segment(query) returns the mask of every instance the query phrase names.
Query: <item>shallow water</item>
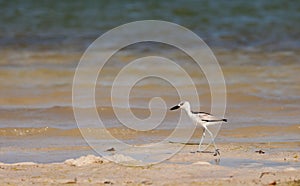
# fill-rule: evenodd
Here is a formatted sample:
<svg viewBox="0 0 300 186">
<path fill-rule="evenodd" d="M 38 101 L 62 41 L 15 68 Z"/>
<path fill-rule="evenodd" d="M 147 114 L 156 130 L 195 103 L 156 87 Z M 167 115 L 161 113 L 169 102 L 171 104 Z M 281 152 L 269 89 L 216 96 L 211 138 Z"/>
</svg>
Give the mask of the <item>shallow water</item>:
<svg viewBox="0 0 300 186">
<path fill-rule="evenodd" d="M 239 168 L 254 168 L 252 169 L 265 167 L 280 168 L 288 168 L 292 167 L 294 168 L 298 168 L 300 167 L 300 163 L 298 162 L 279 162 L 264 160 L 257 160 L 247 159 L 229 158 L 222 158 L 217 162 L 214 160 L 209 163 L 219 165 L 221 166 Z"/>
</svg>

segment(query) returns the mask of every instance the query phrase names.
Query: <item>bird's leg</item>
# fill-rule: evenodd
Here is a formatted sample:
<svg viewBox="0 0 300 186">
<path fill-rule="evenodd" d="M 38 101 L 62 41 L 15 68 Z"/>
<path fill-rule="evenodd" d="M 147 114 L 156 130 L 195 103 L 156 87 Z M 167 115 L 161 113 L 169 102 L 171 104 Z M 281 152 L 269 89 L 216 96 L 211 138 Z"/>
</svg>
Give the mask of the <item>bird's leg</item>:
<svg viewBox="0 0 300 186">
<path fill-rule="evenodd" d="M 214 146 L 215 150 L 214 156 L 220 155 L 219 149 L 217 147 L 215 143 L 214 138 L 211 132 L 206 128 L 207 131 L 210 135 Z"/>
<path fill-rule="evenodd" d="M 201 139 L 199 143 L 199 144 L 197 152 L 202 152 L 201 148 L 203 140 L 205 137 L 205 128 L 203 128 L 203 131 Z"/>
</svg>

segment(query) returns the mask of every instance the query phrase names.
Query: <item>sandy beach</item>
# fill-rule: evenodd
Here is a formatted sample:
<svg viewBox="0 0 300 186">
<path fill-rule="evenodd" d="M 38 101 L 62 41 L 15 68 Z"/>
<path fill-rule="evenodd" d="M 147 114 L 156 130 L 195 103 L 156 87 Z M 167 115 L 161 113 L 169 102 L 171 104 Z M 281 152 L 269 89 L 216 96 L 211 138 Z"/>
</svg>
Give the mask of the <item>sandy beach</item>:
<svg viewBox="0 0 300 186">
<path fill-rule="evenodd" d="M 131 166 L 125 166 L 111 162 L 102 157 L 98 157 L 93 155 L 83 156 L 77 159 L 70 159 L 60 163 L 40 164 L 29 162 L 10 164 L 0 164 L 0 185 L 27 185 L 31 184 L 40 185 L 57 185 L 62 184 L 85 185 L 242 185 L 300 185 L 300 151 L 282 151 L 282 149 L 300 149 L 300 142 L 294 143 L 241 143 L 219 144 L 221 151 L 221 156 L 219 161 L 210 153 L 190 153 L 197 147 L 194 145 L 188 145 L 180 152 L 168 160 L 158 164 L 141 167 Z"/>
</svg>

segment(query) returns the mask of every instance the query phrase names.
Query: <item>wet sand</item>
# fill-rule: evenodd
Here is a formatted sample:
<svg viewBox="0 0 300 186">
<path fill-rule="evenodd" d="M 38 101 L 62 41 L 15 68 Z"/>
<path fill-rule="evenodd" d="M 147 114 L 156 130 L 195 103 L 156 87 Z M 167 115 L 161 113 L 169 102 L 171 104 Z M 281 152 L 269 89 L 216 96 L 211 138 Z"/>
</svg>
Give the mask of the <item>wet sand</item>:
<svg viewBox="0 0 300 186">
<path fill-rule="evenodd" d="M 70 158 L 74 158 L 89 154 L 96 154 L 86 142 L 83 138 L 81 132 L 85 133 L 86 137 L 97 141 L 108 148 L 114 147 L 119 150 L 110 140 L 105 134 L 106 130 L 114 137 L 128 144 L 135 145 L 145 145 L 153 143 L 157 143 L 165 140 L 165 142 L 175 142 L 179 145 L 185 138 L 187 129 L 177 129 L 179 133 L 166 140 L 174 130 L 166 129 L 162 129 L 147 131 L 137 131 L 123 127 L 114 127 L 106 129 L 100 128 L 95 128 L 75 129 L 63 129 L 44 127 L 40 128 L 4 128 L 0 129 L 1 139 L 2 144 L 0 148 L 0 162 L 9 163 L 13 163 L 27 161 L 33 161 L 41 163 L 47 163 L 60 162 Z M 286 146 L 286 144 L 297 144 L 300 140 L 300 128 L 299 124 L 284 126 L 260 126 L 238 127 L 227 124 L 223 124 L 221 129 L 215 140 L 217 144 L 221 143 L 228 144 L 232 143 L 241 144 L 255 143 L 262 144 L 269 144 L 270 148 L 285 151 L 289 150 L 296 151 L 300 151 L 299 146 Z M 189 141 L 189 144 L 197 145 L 200 140 L 202 130 L 197 128 Z M 165 147 L 171 148 L 173 144 L 169 144 Z M 157 152 L 160 154 L 166 152 Z"/>
<path fill-rule="evenodd" d="M 143 167 L 125 166 L 108 161 L 104 158 L 91 155 L 82 157 L 76 160 L 66 160 L 65 162 L 48 164 L 23 163 L 9 164 L 0 164 L 0 185 L 27 185 L 31 184 L 42 185 L 72 184 L 77 185 L 108 185 L 112 184 L 117 185 L 219 185 L 239 185 L 243 184 L 248 185 L 277 184 L 290 185 L 300 183 L 300 154 L 299 150 L 300 146 L 299 142 L 284 143 L 238 143 L 218 144 L 221 151 L 220 161 L 210 153 L 191 153 L 191 151 L 196 150 L 197 146 L 193 145 L 188 145 L 181 151 L 170 159 L 158 164 Z"/>
</svg>

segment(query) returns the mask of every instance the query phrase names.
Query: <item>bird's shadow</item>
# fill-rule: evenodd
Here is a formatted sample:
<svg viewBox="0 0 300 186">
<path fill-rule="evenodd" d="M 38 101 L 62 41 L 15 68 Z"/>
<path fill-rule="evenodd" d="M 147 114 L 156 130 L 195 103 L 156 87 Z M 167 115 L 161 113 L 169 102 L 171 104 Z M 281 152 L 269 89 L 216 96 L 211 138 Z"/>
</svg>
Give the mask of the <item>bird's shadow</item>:
<svg viewBox="0 0 300 186">
<path fill-rule="evenodd" d="M 189 153 L 215 153 L 213 151 L 209 151 L 206 150 L 202 151 L 192 151 Z"/>
</svg>

